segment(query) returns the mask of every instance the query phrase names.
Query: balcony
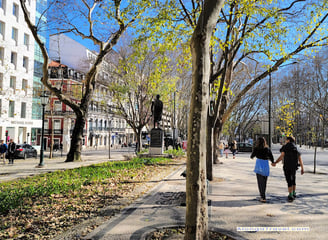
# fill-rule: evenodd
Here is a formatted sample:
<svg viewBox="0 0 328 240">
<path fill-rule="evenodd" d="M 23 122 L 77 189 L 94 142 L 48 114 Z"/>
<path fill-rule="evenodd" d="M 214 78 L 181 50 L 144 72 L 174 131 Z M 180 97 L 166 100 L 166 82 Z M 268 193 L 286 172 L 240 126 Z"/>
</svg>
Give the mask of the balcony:
<svg viewBox="0 0 328 240">
<path fill-rule="evenodd" d="M 53 132 L 53 134 L 58 135 L 60 134 L 61 136 L 63 133 L 63 129 L 44 129 L 44 133 L 45 135 L 49 135 L 52 134 L 52 130 Z M 41 134 L 41 129 L 38 129 L 38 134 Z"/>
<path fill-rule="evenodd" d="M 87 132 L 87 130 L 85 129 L 83 129 L 83 135 L 84 137 Z M 70 129 L 70 135 L 72 135 L 73 131 L 73 129 Z"/>
<path fill-rule="evenodd" d="M 75 116 L 75 115 L 74 111 L 54 111 L 46 110 L 45 113 L 47 116 Z"/>
</svg>

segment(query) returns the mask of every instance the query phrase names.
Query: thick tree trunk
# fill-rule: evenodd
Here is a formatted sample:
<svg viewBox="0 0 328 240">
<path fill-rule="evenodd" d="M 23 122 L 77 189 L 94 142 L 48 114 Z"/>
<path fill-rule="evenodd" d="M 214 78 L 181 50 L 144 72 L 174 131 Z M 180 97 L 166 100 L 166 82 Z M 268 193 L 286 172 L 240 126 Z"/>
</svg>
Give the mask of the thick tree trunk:
<svg viewBox="0 0 328 240">
<path fill-rule="evenodd" d="M 213 162 L 214 164 L 218 164 L 220 162 L 218 156 L 217 152 L 218 152 L 217 146 L 219 145 L 217 144 L 219 139 L 220 133 L 218 129 L 219 128 L 214 127 L 213 140 L 214 151 L 213 152 Z"/>
<path fill-rule="evenodd" d="M 139 153 L 141 149 L 142 145 L 141 136 L 141 130 L 138 130 L 137 133 L 137 153 Z"/>
<path fill-rule="evenodd" d="M 193 72 L 192 73 L 192 89 L 190 113 L 189 117 L 187 161 L 186 194 L 186 227 L 185 240 L 204 240 L 208 239 L 208 209 L 207 202 L 206 173 L 206 144 L 209 95 L 210 59 L 210 50 L 209 46 L 212 33 L 222 6 L 224 0 L 205 0 L 202 12 L 200 16 L 192 37 L 191 43 L 192 61 Z"/>
<path fill-rule="evenodd" d="M 73 131 L 72 137 L 71 140 L 71 146 L 69 151 L 65 162 L 69 162 L 82 161 L 81 156 L 83 132 L 84 127 L 86 122 L 86 116 L 82 114 L 79 114 L 76 119 L 75 125 Z"/>
</svg>

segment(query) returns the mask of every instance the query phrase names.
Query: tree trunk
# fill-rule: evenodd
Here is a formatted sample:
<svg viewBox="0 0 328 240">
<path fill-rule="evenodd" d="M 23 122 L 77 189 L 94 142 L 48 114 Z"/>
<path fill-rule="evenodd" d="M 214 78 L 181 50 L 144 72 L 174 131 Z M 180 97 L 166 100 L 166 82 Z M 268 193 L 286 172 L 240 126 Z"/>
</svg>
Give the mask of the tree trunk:
<svg viewBox="0 0 328 240">
<path fill-rule="evenodd" d="M 206 154 L 206 164 L 207 180 L 212 181 L 213 179 L 213 151 L 215 151 L 215 144 L 213 147 L 213 129 L 211 126 L 213 125 L 211 119 L 212 119 L 209 115 L 207 121 L 208 121 L 207 126 L 206 146 L 207 147 Z"/>
<path fill-rule="evenodd" d="M 204 4 L 202 12 L 199 18 L 191 40 L 192 66 L 193 70 L 192 75 L 192 91 L 188 130 L 188 137 L 186 191 L 186 227 L 185 240 L 204 240 L 208 239 L 208 212 L 207 199 L 206 176 L 206 143 L 209 94 L 210 62 L 210 40 L 219 14 L 224 0 L 206 0 Z"/>
<path fill-rule="evenodd" d="M 86 118 L 85 114 L 77 114 L 76 120 L 71 140 L 71 146 L 66 158 L 65 162 L 70 162 L 81 161 L 81 150 L 82 146 L 83 130 L 86 122 Z"/>
<path fill-rule="evenodd" d="M 138 131 L 137 139 L 138 145 L 137 150 L 138 154 L 141 150 L 142 146 L 141 135 L 141 131 Z"/>
</svg>

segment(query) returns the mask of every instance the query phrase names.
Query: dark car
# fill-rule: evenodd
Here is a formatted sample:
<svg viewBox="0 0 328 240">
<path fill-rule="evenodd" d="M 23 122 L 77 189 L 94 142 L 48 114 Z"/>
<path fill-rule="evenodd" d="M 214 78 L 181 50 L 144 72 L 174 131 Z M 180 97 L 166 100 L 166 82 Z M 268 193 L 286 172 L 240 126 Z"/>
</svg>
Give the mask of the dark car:
<svg viewBox="0 0 328 240">
<path fill-rule="evenodd" d="M 238 152 L 252 152 L 253 148 L 253 145 L 249 143 L 237 143 L 237 148 Z"/>
<path fill-rule="evenodd" d="M 20 158 L 24 159 L 33 157 L 36 158 L 37 158 L 37 150 L 30 145 L 28 144 L 18 144 L 17 146 L 16 144 L 15 158 Z"/>
</svg>

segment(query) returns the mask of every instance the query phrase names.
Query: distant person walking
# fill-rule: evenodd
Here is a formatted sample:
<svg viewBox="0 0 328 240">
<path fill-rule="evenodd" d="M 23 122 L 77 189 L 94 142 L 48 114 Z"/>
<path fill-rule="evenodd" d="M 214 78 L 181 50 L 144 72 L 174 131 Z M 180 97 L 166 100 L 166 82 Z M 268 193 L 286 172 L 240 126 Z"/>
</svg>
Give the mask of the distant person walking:
<svg viewBox="0 0 328 240">
<path fill-rule="evenodd" d="M 269 165 L 268 160 L 270 160 L 273 164 L 274 160 L 274 159 L 271 151 L 267 145 L 266 141 L 263 137 L 259 137 L 256 142 L 256 144 L 250 157 L 252 158 L 257 157 L 254 172 L 256 173 L 259 192 L 260 194 L 260 202 L 266 203 L 266 192 L 267 180 L 270 173 Z"/>
<path fill-rule="evenodd" d="M 237 144 L 236 140 L 233 140 L 230 145 L 231 149 L 230 149 L 233 155 L 233 159 L 235 159 L 235 155 L 237 151 Z"/>
<path fill-rule="evenodd" d="M 14 154 L 15 156 L 16 145 L 13 140 L 14 139 L 10 139 L 10 141 L 8 145 L 8 154 L 9 164 L 14 164 L 14 156 L 15 158 Z"/>
<path fill-rule="evenodd" d="M 229 146 L 230 145 L 226 144 L 224 146 L 224 152 L 226 156 L 226 158 L 228 158 L 229 150 Z"/>
<path fill-rule="evenodd" d="M 220 141 L 218 148 L 220 153 L 220 157 L 223 157 L 224 145 L 222 141 Z"/>
<path fill-rule="evenodd" d="M 280 150 L 281 154 L 277 160 L 273 163 L 272 162 L 272 166 L 276 166 L 276 164 L 283 160 L 283 169 L 287 184 L 288 188 L 288 196 L 287 198 L 289 202 L 292 202 L 296 197 L 296 171 L 298 168 L 298 164 L 300 165 L 301 169 L 301 175 L 305 174 L 304 173 L 304 169 L 303 162 L 301 158 L 301 154 L 298 150 L 295 144 L 295 140 L 294 138 L 290 136 L 291 137 L 287 137 L 286 143 Z"/>
<path fill-rule="evenodd" d="M 3 162 L 4 165 L 6 162 L 5 157 L 8 147 L 6 143 L 4 143 L 4 140 L 0 140 L 0 158 L 2 158 Z"/>
</svg>

